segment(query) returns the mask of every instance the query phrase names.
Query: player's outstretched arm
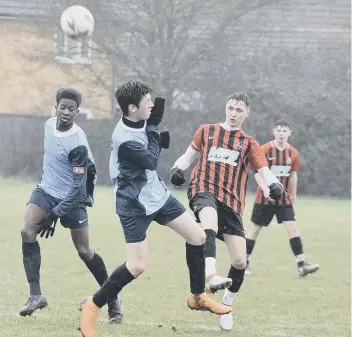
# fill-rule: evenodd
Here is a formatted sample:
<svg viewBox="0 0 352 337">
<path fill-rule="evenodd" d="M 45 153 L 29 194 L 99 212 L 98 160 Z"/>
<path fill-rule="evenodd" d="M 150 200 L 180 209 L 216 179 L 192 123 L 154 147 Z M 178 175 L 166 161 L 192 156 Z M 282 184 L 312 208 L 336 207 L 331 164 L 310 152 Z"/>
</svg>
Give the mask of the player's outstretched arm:
<svg viewBox="0 0 352 337">
<path fill-rule="evenodd" d="M 269 188 L 265 183 L 263 179 L 260 175 L 259 173 L 255 173 L 254 176 L 255 179 L 258 185 L 262 190 L 265 198 L 269 198 L 270 191 Z"/>
<path fill-rule="evenodd" d="M 276 176 L 272 173 L 268 167 L 269 166 L 265 166 L 259 169 L 258 168 L 258 173 L 264 182 L 264 183 L 269 189 L 269 197 L 274 200 L 278 200 L 282 198 L 283 196 L 283 187 L 282 185 Z"/>
<path fill-rule="evenodd" d="M 195 150 L 190 146 L 189 146 L 184 154 L 179 157 L 176 161 L 171 169 L 171 175 L 170 180 L 172 184 L 176 186 L 180 186 L 184 184 L 185 183 L 184 172 L 184 171 L 188 169 L 194 161 L 195 160 L 199 157 L 200 152 L 196 150 Z"/>
<path fill-rule="evenodd" d="M 69 193 L 57 206 L 53 208 L 52 212 L 55 216 L 60 217 L 70 214 L 74 208 L 78 206 L 82 202 L 86 200 L 87 196 L 87 191 L 86 187 L 87 177 L 88 153 L 87 146 L 81 145 L 71 150 L 68 157 L 72 165 L 73 175 L 72 185 Z"/>
<path fill-rule="evenodd" d="M 181 155 L 176 161 L 173 166 L 173 168 L 176 167 L 184 171 L 188 169 L 195 160 L 199 157 L 200 153 L 199 151 L 195 150 L 190 146 L 189 146 L 184 154 Z"/>
<path fill-rule="evenodd" d="M 265 191 L 264 185 L 269 188 L 269 197 L 274 200 L 278 200 L 282 198 L 283 194 L 283 186 L 274 174 L 270 170 L 268 167 L 268 164 L 263 151 L 260 146 L 256 140 L 252 139 L 251 144 L 249 155 L 249 162 L 251 166 L 253 172 L 259 174 L 260 178 L 257 175 L 256 179 L 258 184 L 262 187 L 263 191 Z"/>
<path fill-rule="evenodd" d="M 257 175 L 256 180 L 258 183 L 260 187 L 262 187 L 261 185 L 263 184 L 268 187 L 272 184 L 275 183 L 280 183 L 280 182 L 276 176 L 272 173 L 268 167 L 269 166 L 265 166 L 259 169 L 258 168 L 258 173 L 255 175 Z M 260 181 L 260 185 L 259 183 Z"/>
<path fill-rule="evenodd" d="M 185 182 L 184 171 L 190 167 L 194 160 L 198 158 L 202 149 L 202 138 L 204 126 L 203 124 L 202 126 L 198 128 L 193 138 L 193 140 L 187 149 L 185 153 L 178 158 L 171 169 L 171 175 L 170 180 L 172 184 L 176 186 L 182 186 Z"/>
</svg>

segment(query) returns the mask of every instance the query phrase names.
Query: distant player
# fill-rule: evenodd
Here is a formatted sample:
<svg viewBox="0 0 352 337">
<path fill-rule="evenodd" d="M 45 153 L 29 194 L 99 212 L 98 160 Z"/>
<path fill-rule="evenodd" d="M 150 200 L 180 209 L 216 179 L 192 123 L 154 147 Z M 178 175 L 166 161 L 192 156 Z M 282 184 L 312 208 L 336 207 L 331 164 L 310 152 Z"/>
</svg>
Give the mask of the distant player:
<svg viewBox="0 0 352 337">
<path fill-rule="evenodd" d="M 265 157 L 257 141 L 242 131 L 241 126 L 250 113 L 250 100 L 248 96 L 242 93 L 235 93 L 228 97 L 226 104 L 226 122 L 219 124 L 212 124 L 202 125 L 196 132 L 192 142 L 185 152 L 175 163 L 171 171 L 171 182 L 178 187 L 185 183 L 184 172 L 192 163 L 195 159 L 199 159 L 192 172 L 188 192 L 189 204 L 197 219 L 202 225 L 206 233 L 205 254 L 207 287 L 211 293 L 226 288 L 222 303 L 231 307 L 236 294 L 240 289 L 243 281 L 246 264 L 246 244 L 242 220 L 245 203 L 246 188 L 248 177 L 248 169 L 259 173 L 263 178 L 272 198 L 277 199 L 282 198 L 283 188 L 276 177 L 268 169 Z M 219 276 L 216 270 L 216 237 L 225 242 L 231 259 L 231 265 L 227 279 Z M 220 327 L 225 330 L 231 330 L 233 326 L 232 313 L 220 316 Z"/>
<path fill-rule="evenodd" d="M 97 281 L 101 285 L 106 281 L 108 277 L 105 265 L 101 257 L 90 248 L 89 241 L 87 206 L 93 206 L 93 197 L 96 175 L 96 167 L 84 131 L 73 122 L 79 111 L 82 96 L 79 92 L 71 88 L 61 88 L 56 95 L 56 117 L 50 118 L 45 124 L 43 170 L 41 178 L 33 192 L 26 207 L 23 226 L 21 231 L 22 241 L 23 263 L 30 289 L 30 298 L 20 312 L 22 316 L 31 315 L 35 310 L 47 307 L 47 300 L 41 292 L 40 281 L 41 251 L 37 238 L 38 233 L 47 238 L 54 234 L 56 222 L 60 219 L 62 225 L 70 230 L 73 243 L 79 256 L 86 265 Z M 119 323 L 122 319 L 122 314 L 119 299 L 116 297 L 109 302 L 109 323 Z"/>
<path fill-rule="evenodd" d="M 105 305 L 110 298 L 114 298 L 124 287 L 143 273 L 147 269 L 148 253 L 148 246 L 146 236 L 147 229 L 153 221 L 171 228 L 183 237 L 186 241 L 186 259 L 189 271 L 191 293 L 189 295 L 187 303 L 189 308 L 196 310 L 206 310 L 216 314 L 223 314 L 231 312 L 231 308 L 213 301 L 205 291 L 204 231 L 199 227 L 190 214 L 180 202 L 172 196 L 164 183 L 156 173 L 161 145 L 158 125 L 161 123 L 164 112 L 165 99 L 156 97 L 154 104 L 151 99 L 151 88 L 147 85 L 137 81 L 128 81 L 117 90 L 115 96 L 122 111 L 123 116 L 117 124 L 112 136 L 113 147 L 110 158 L 110 174 L 115 190 L 115 207 L 123 229 L 127 248 L 127 261 L 119 266 L 109 277 L 108 281 L 93 296 L 84 300 L 81 305 L 80 329 L 84 337 L 94 337 L 95 324 L 101 307 Z"/>
<path fill-rule="evenodd" d="M 279 224 L 283 224 L 289 236 L 291 248 L 297 263 L 299 276 L 305 276 L 310 273 L 313 273 L 319 269 L 319 265 L 305 263 L 305 259 L 303 251 L 303 247 L 299 229 L 296 220 L 293 204 L 297 196 L 297 173 L 300 168 L 300 158 L 298 150 L 288 143 L 288 139 L 291 134 L 291 126 L 286 120 L 279 120 L 273 130 L 275 139 L 261 147 L 269 163 L 270 170 L 279 178 L 284 187 L 284 194 L 282 198 L 276 202 L 272 200 L 269 195 L 269 190 L 258 173 L 254 174 L 258 185 L 256 197 L 251 219 L 252 223 L 248 227 L 246 235 L 247 247 L 247 263 L 246 274 L 250 275 L 249 262 L 256 240 L 263 226 L 268 226 L 275 215 Z"/>
</svg>

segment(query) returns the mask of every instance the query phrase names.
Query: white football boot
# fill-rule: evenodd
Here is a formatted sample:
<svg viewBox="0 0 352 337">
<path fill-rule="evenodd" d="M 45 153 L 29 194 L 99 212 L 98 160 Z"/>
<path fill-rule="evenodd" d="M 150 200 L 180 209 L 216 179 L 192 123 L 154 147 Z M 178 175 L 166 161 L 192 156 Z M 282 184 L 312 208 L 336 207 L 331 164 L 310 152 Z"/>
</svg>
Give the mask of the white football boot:
<svg viewBox="0 0 352 337">
<path fill-rule="evenodd" d="M 231 278 L 225 278 L 217 274 L 213 274 L 206 277 L 206 283 L 205 287 L 207 292 L 212 293 L 216 293 L 217 291 L 222 290 L 231 286 L 232 282 Z"/>
<path fill-rule="evenodd" d="M 230 313 L 221 315 L 220 318 L 220 325 L 221 329 L 225 331 L 229 331 L 232 330 L 233 326 L 233 317 L 232 310 Z M 233 303 L 235 299 L 236 295 L 236 294 L 231 292 L 227 289 L 226 289 L 223 296 L 222 303 L 229 306 L 233 307 Z"/>
</svg>

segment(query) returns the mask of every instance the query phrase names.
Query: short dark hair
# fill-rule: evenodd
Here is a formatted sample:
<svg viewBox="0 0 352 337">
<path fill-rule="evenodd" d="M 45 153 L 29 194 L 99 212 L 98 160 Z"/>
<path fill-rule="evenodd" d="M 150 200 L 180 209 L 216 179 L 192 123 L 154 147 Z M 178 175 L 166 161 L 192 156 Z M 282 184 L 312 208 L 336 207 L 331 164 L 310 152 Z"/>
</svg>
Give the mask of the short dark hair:
<svg viewBox="0 0 352 337">
<path fill-rule="evenodd" d="M 291 129 L 291 126 L 289 122 L 283 119 L 281 119 L 277 121 L 275 125 L 275 128 L 279 126 L 283 127 L 287 127 L 287 128 Z"/>
<path fill-rule="evenodd" d="M 63 87 L 58 90 L 56 94 L 56 103 L 59 104 L 60 100 L 63 99 L 70 99 L 76 102 L 77 106 L 77 109 L 81 104 L 82 98 L 82 94 L 78 91 L 77 90 L 70 87 Z"/>
<path fill-rule="evenodd" d="M 135 105 L 138 107 L 140 102 L 145 95 L 152 92 L 153 88 L 147 84 L 143 83 L 139 81 L 130 80 L 121 85 L 115 92 L 115 97 L 122 111 L 123 115 L 128 115 L 128 106 L 131 104 Z"/>
<path fill-rule="evenodd" d="M 250 98 L 244 93 L 240 92 L 236 92 L 232 94 L 227 98 L 227 103 L 230 100 L 234 100 L 243 101 L 249 109 L 250 107 Z"/>
</svg>

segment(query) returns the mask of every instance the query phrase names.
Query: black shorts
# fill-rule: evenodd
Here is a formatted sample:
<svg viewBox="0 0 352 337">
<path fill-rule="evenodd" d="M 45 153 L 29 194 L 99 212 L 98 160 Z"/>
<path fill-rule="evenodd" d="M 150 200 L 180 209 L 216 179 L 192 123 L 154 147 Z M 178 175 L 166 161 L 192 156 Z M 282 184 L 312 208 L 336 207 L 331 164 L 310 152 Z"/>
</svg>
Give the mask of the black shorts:
<svg viewBox="0 0 352 337">
<path fill-rule="evenodd" d="M 88 226 L 88 216 L 87 212 L 86 205 L 82 203 L 78 208 L 73 210 L 71 214 L 60 218 L 60 221 L 63 227 L 71 229 L 83 228 Z M 52 196 L 47 193 L 42 189 L 37 187 L 33 191 L 31 195 L 30 199 L 27 204 L 34 204 L 41 208 L 45 213 L 49 213 L 56 206 L 61 202 L 61 199 L 56 198 Z"/>
<path fill-rule="evenodd" d="M 123 230 L 125 238 L 126 243 L 134 243 L 141 242 L 146 239 L 146 233 L 148 228 L 152 221 L 155 221 L 161 225 L 165 225 L 170 222 L 177 218 L 181 215 L 186 212 L 186 208 L 174 197 L 171 194 L 163 207 L 153 214 L 141 216 L 125 215 L 119 215 L 120 220 Z"/>
<path fill-rule="evenodd" d="M 258 204 L 254 204 L 253 210 L 252 212 L 251 221 L 255 224 L 259 226 L 268 226 L 272 220 L 275 214 L 276 215 L 277 221 L 280 224 L 286 221 L 296 221 L 293 205 L 277 205 L 273 204 L 269 205 Z"/>
<path fill-rule="evenodd" d="M 229 207 L 215 198 L 214 195 L 208 192 L 200 192 L 202 193 L 197 193 L 194 197 L 190 199 L 189 204 L 190 207 L 193 211 L 196 218 L 197 222 L 200 222 L 198 215 L 201 210 L 206 207 L 210 207 L 214 208 L 217 212 L 218 216 L 218 229 L 217 238 L 223 241 L 223 234 L 235 235 L 236 236 L 245 237 L 242 218 L 240 215 L 235 212 Z"/>
</svg>

